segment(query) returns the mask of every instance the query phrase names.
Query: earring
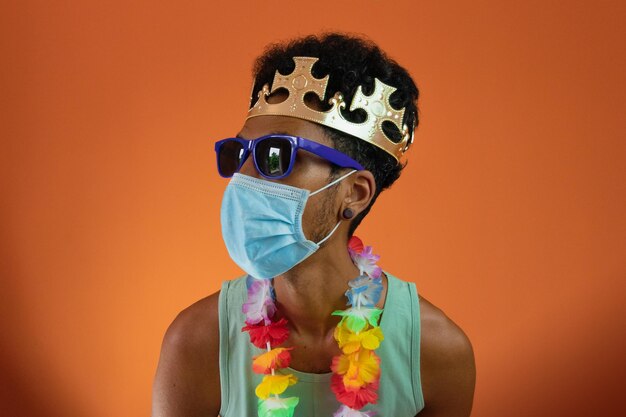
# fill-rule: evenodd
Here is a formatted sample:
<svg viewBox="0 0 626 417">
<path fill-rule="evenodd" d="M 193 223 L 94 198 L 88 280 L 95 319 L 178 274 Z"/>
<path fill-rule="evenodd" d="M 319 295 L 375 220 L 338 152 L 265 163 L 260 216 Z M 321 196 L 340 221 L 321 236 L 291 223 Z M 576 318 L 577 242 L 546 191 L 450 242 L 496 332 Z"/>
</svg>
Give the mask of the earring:
<svg viewBox="0 0 626 417">
<path fill-rule="evenodd" d="M 353 217 L 354 216 L 354 212 L 349 208 L 347 208 L 343 210 L 343 214 L 342 212 L 344 218 L 349 219 Z"/>
</svg>

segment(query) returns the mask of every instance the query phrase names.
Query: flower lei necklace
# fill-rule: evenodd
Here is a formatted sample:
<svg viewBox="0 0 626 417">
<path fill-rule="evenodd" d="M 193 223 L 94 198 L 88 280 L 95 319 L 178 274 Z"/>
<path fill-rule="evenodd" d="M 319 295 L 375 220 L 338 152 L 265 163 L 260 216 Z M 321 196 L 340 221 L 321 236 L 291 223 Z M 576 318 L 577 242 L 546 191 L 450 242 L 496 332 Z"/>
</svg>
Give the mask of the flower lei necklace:
<svg viewBox="0 0 626 417">
<path fill-rule="evenodd" d="M 348 309 L 335 311 L 331 314 L 342 317 L 334 332 L 334 337 L 342 351 L 340 355 L 333 357 L 331 368 L 333 374 L 331 380 L 331 388 L 337 399 L 342 404 L 332 417 L 374 417 L 375 411 L 358 411 L 367 404 L 377 402 L 380 373 L 380 359 L 374 352 L 384 338 L 382 331 L 378 325 L 378 321 L 383 310 L 375 307 L 380 297 L 383 288 L 381 278 L 382 269 L 376 264 L 380 256 L 372 254 L 371 246 L 364 246 L 358 237 L 352 236 L 348 243 L 348 251 L 354 264 L 359 268 L 360 276 L 348 282 L 349 288 L 346 292 Z M 299 401 L 299 397 L 279 397 L 291 385 L 297 383 L 297 377 L 292 374 L 276 374 L 274 370 L 288 367 L 291 360 L 290 352 L 294 347 L 274 347 L 287 341 L 289 332 L 286 318 L 276 320 L 274 316 L 277 310 L 272 280 L 264 280 L 254 279 L 248 289 L 247 300 L 241 309 L 246 316 L 245 325 L 241 331 L 248 331 L 251 343 L 266 352 L 253 357 L 252 367 L 254 372 L 264 375 L 261 383 L 256 387 L 255 392 L 258 398 L 258 417 L 292 417 L 295 409 Z"/>
</svg>

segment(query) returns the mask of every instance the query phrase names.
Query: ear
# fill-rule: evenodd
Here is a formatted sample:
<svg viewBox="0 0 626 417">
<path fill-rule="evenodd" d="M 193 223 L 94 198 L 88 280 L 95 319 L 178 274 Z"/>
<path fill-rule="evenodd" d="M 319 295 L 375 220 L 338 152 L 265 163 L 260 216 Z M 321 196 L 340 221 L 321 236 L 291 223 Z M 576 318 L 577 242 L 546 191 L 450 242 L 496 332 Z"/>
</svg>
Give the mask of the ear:
<svg viewBox="0 0 626 417">
<path fill-rule="evenodd" d="M 356 172 L 351 176 L 352 178 L 351 185 L 343 201 L 340 213 L 342 213 L 345 208 L 351 208 L 354 213 L 353 218 L 366 209 L 370 203 L 376 191 L 376 184 L 373 174 L 367 170 L 361 170 Z"/>
</svg>

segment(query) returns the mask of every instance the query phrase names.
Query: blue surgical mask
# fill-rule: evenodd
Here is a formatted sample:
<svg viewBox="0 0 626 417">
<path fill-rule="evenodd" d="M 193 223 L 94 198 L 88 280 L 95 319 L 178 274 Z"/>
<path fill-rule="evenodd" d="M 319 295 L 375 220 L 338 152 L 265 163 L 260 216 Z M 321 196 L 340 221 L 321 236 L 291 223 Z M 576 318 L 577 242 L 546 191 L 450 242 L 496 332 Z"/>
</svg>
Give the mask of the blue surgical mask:
<svg viewBox="0 0 626 417">
<path fill-rule="evenodd" d="M 271 279 L 289 270 L 317 251 L 321 244 L 329 238 L 339 226 L 341 220 L 324 239 L 316 243 L 306 238 L 302 228 L 302 217 L 308 198 L 342 180 L 356 171 L 354 170 L 313 192 L 300 188 L 236 173 L 232 177 L 224 192 L 221 209 L 221 218 L 222 236 L 230 256 L 237 265 L 247 273 L 258 279 Z"/>
</svg>

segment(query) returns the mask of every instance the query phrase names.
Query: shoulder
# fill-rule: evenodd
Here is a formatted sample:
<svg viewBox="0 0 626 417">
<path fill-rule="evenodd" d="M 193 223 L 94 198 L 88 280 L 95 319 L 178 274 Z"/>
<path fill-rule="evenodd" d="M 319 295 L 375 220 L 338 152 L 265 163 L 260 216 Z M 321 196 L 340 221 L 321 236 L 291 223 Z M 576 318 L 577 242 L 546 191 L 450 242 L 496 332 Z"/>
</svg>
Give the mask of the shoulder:
<svg viewBox="0 0 626 417">
<path fill-rule="evenodd" d="M 473 401 L 475 382 L 475 364 L 473 348 L 469 339 L 463 330 L 439 308 L 420 295 L 421 349 L 421 378 L 425 404 L 424 416 L 470 416 Z"/>
<path fill-rule="evenodd" d="M 204 416 L 214 417 L 218 415 L 220 406 L 219 351 L 219 326 L 218 305 L 220 290 L 183 309 L 171 323 L 166 331 L 163 339 L 159 361 L 153 387 L 152 407 L 153 417 Z"/>
<path fill-rule="evenodd" d="M 201 299 L 179 312 L 167 329 L 164 340 L 171 343 L 179 347 L 190 348 L 202 346 L 207 347 L 216 347 L 214 342 L 219 338 L 218 326 L 219 328 L 218 306 L 220 290 L 210 295 Z M 211 334 L 208 330 L 215 330 L 215 334 Z"/>
</svg>

